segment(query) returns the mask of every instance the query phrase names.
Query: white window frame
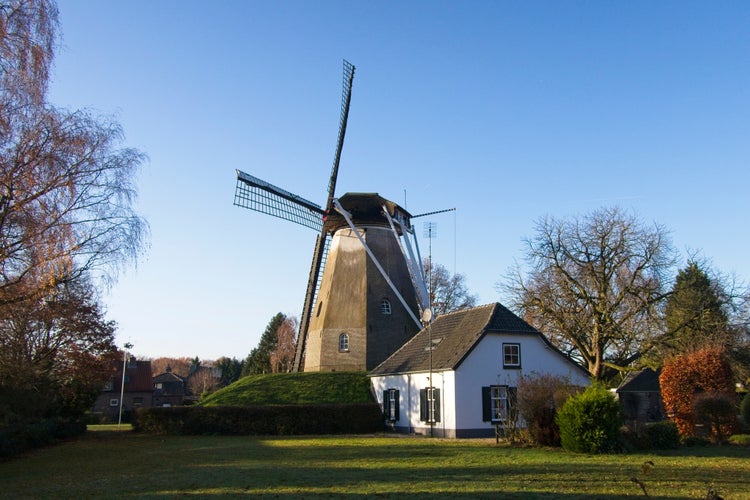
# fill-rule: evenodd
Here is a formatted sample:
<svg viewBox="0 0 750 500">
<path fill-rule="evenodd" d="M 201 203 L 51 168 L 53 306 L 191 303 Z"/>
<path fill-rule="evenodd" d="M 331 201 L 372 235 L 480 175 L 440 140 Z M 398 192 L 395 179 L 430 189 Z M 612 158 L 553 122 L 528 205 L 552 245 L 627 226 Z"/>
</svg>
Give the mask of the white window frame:
<svg viewBox="0 0 750 500">
<path fill-rule="evenodd" d="M 396 414 L 397 406 L 398 400 L 397 402 L 398 392 L 396 389 L 388 389 L 389 407 L 389 414 L 388 416 L 390 421 L 398 421 L 398 415 Z"/>
<path fill-rule="evenodd" d="M 109 406 L 112 407 L 120 406 L 119 405 L 119 399 L 117 398 L 111 398 L 109 402 Z"/>
<path fill-rule="evenodd" d="M 521 368 L 521 343 L 503 343 L 502 346 L 502 359 L 504 368 Z M 511 351 L 515 350 L 515 352 Z"/>
<path fill-rule="evenodd" d="M 350 344 L 349 334 L 345 332 L 344 332 L 339 335 L 339 352 L 349 352 L 350 346 L 349 348 Z"/>
<path fill-rule="evenodd" d="M 495 385 L 490 387 L 490 395 L 491 421 L 494 423 L 506 423 L 508 419 L 508 410 L 509 406 L 508 395 L 508 386 Z"/>
<path fill-rule="evenodd" d="M 428 418 L 427 422 L 432 423 L 437 422 L 435 418 L 436 410 L 436 402 L 435 393 L 436 387 L 427 387 L 426 389 L 428 409 Z"/>
<path fill-rule="evenodd" d="M 381 302 L 381 313 L 384 315 L 391 315 L 392 313 L 392 309 L 391 304 L 389 300 L 385 298 L 383 298 Z"/>
</svg>

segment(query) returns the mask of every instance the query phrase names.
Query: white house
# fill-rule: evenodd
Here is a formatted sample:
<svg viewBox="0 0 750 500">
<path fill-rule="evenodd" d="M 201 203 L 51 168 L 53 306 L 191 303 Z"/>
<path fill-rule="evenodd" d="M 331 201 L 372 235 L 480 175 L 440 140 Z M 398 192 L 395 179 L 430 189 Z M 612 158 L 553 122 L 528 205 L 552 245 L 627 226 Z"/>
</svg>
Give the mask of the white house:
<svg viewBox="0 0 750 500">
<path fill-rule="evenodd" d="M 589 385 L 589 376 L 587 372 L 558 350 L 538 331 L 499 303 L 495 303 L 445 314 L 437 318 L 385 361 L 370 372 L 372 388 L 388 422 L 395 431 L 458 438 L 495 436 L 495 426 L 504 422 L 508 414 L 509 397 L 515 389 L 520 374 L 544 373 L 567 377 L 573 385 Z"/>
</svg>

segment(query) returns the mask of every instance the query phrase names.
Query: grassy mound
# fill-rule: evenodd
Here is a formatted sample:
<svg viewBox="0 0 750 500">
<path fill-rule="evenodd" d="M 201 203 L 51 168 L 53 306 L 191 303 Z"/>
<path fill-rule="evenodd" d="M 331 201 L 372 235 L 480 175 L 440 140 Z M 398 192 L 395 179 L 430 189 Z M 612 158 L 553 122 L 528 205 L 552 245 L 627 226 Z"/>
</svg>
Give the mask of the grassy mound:
<svg viewBox="0 0 750 500">
<path fill-rule="evenodd" d="M 365 372 L 310 372 L 306 373 L 271 374 L 247 376 L 230 385 L 215 392 L 199 403 L 206 406 L 231 406 L 332 403 L 368 403 L 373 401 L 370 391 L 370 383 Z"/>
</svg>

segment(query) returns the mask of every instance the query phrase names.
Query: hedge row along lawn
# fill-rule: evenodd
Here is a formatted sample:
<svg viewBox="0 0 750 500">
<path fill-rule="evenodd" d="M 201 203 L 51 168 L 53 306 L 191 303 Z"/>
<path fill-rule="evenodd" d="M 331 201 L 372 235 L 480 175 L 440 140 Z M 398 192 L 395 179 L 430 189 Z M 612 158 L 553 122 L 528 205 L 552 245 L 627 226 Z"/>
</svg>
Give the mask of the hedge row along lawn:
<svg viewBox="0 0 750 500">
<path fill-rule="evenodd" d="M 705 498 L 708 486 L 714 488 L 724 499 L 750 499 L 750 448 L 737 446 L 689 448 L 656 454 L 600 455 L 573 454 L 556 449 L 523 449 L 494 444 L 494 440 L 442 440 L 419 437 L 372 436 L 267 438 L 216 436 L 157 436 L 126 432 L 89 432 L 78 440 L 42 449 L 0 464 L 0 491 L 5 498 L 81 497 L 90 498 L 133 496 L 141 498 L 158 498 L 187 495 L 266 495 L 282 498 L 364 496 L 392 498 L 461 498 L 618 499 L 646 497 L 640 486 L 630 478 L 640 480 L 651 498 Z"/>
</svg>

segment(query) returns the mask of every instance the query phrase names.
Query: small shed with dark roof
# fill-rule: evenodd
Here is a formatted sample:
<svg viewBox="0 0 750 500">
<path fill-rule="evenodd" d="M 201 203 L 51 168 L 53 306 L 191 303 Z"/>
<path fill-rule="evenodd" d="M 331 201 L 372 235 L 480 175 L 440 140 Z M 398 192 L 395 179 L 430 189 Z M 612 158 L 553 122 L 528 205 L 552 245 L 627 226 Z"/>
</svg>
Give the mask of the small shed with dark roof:
<svg viewBox="0 0 750 500">
<path fill-rule="evenodd" d="M 494 435 L 496 426 L 506 420 L 512 396 L 520 374 L 545 373 L 567 377 L 573 385 L 586 386 L 589 380 L 588 373 L 554 347 L 544 335 L 499 303 L 494 303 L 441 315 L 382 363 L 370 372 L 373 389 L 383 409 L 386 420 L 393 429 L 400 432 L 429 434 L 447 437 L 477 437 Z"/>
<path fill-rule="evenodd" d="M 630 372 L 624 379 L 616 391 L 622 406 L 624 420 L 632 422 L 657 422 L 665 419 L 666 415 L 664 410 L 659 381 L 660 370 L 655 371 L 649 367 L 641 370 Z"/>
</svg>

